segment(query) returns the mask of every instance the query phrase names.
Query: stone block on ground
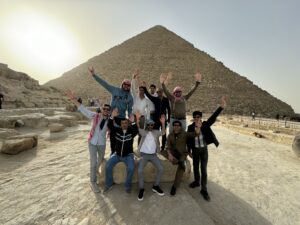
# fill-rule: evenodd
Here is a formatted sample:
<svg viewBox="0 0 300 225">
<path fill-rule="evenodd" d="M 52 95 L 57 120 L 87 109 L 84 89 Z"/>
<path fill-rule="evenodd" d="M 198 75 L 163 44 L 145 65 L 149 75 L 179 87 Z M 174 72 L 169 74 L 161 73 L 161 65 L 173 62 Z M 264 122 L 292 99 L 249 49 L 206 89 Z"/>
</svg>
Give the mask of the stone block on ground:
<svg viewBox="0 0 300 225">
<path fill-rule="evenodd" d="M 52 133 L 63 131 L 65 128 L 66 127 L 62 124 L 58 123 L 51 123 L 53 124 L 49 124 L 48 128 L 49 126 L 49 131 Z"/>
<path fill-rule="evenodd" d="M 1 151 L 3 153 L 9 154 L 12 155 L 18 154 L 20 152 L 31 149 L 34 147 L 35 147 L 35 142 L 34 138 L 30 137 L 26 138 L 21 138 L 17 139 L 5 140 L 2 146 Z"/>
<path fill-rule="evenodd" d="M 29 134 L 17 135 L 8 137 L 7 140 L 21 139 L 26 138 L 32 138 L 33 140 L 33 147 L 36 147 L 38 144 L 38 135 L 34 133 L 27 133 Z"/>
<path fill-rule="evenodd" d="M 164 171 L 161 177 L 161 182 L 172 182 L 174 181 L 177 168 L 177 165 L 174 165 L 167 160 L 163 156 L 159 155 Z M 125 163 L 121 162 L 114 167 L 113 172 L 113 178 L 115 183 L 118 184 L 124 183 L 126 178 L 126 167 Z M 156 173 L 156 169 L 153 165 L 153 164 L 149 162 L 144 169 L 144 181 L 147 182 L 154 182 L 155 180 Z M 183 177 L 183 180 L 188 180 L 190 177 L 192 171 L 191 170 L 191 165 L 188 159 L 187 161 L 186 170 Z M 135 168 L 133 177 L 132 182 L 134 183 L 138 182 L 138 164 L 139 158 L 135 158 Z M 100 174 L 99 179 L 100 177 L 100 182 L 104 182 L 105 174 L 105 166 L 106 162 L 105 159 L 100 167 Z"/>
<path fill-rule="evenodd" d="M 63 115 L 58 115 L 46 117 L 46 118 L 49 122 L 49 123 L 53 124 L 51 123 L 57 123 L 62 124 L 67 127 L 70 127 L 76 125 L 77 118 L 75 116 L 65 115 L 61 114 Z"/>
<path fill-rule="evenodd" d="M 0 139 L 5 139 L 11 136 L 15 136 L 16 135 L 20 133 L 18 131 L 14 129 L 10 129 L 0 128 Z"/>
<path fill-rule="evenodd" d="M 16 123 L 18 119 L 17 118 L 13 118 L 1 117 L 0 120 L 0 128 L 14 128 L 16 127 Z"/>
</svg>

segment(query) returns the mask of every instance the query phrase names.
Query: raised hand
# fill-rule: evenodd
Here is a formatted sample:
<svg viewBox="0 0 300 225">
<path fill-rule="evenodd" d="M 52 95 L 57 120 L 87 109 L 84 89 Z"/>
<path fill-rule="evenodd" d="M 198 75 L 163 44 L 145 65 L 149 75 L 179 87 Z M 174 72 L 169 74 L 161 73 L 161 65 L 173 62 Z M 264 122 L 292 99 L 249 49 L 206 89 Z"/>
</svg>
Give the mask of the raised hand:
<svg viewBox="0 0 300 225">
<path fill-rule="evenodd" d="M 172 80 L 173 75 L 172 72 L 168 72 L 166 82 L 167 83 Z"/>
<path fill-rule="evenodd" d="M 95 71 L 94 67 L 89 67 L 88 69 L 90 73 L 90 75 L 95 75 Z"/>
<path fill-rule="evenodd" d="M 139 77 L 139 71 L 140 73 L 139 69 L 136 69 L 133 74 L 132 77 L 132 79 L 138 79 Z"/>
<path fill-rule="evenodd" d="M 226 96 L 222 96 L 221 101 L 221 107 L 224 108 L 225 108 L 227 104 L 227 100 Z"/>
<path fill-rule="evenodd" d="M 74 92 L 70 90 L 67 90 L 65 93 L 65 94 L 69 99 L 70 100 L 75 104 L 75 105 L 80 106 L 80 104 L 77 100 L 77 98 Z"/>
<path fill-rule="evenodd" d="M 160 120 L 161 124 L 165 124 L 166 119 L 164 114 L 162 114 L 159 120 Z"/>
<path fill-rule="evenodd" d="M 198 70 L 195 75 L 195 81 L 197 82 L 201 82 L 202 80 L 202 76 L 200 72 Z"/>
<path fill-rule="evenodd" d="M 163 73 L 160 75 L 160 82 L 161 84 L 165 83 L 166 79 L 167 79 L 167 75 Z"/>
<path fill-rule="evenodd" d="M 133 123 L 135 119 L 134 114 L 131 114 L 129 117 L 129 121 Z"/>
<path fill-rule="evenodd" d="M 119 115 L 118 108 L 114 108 L 111 113 L 111 117 L 113 118 L 118 116 Z"/>
</svg>

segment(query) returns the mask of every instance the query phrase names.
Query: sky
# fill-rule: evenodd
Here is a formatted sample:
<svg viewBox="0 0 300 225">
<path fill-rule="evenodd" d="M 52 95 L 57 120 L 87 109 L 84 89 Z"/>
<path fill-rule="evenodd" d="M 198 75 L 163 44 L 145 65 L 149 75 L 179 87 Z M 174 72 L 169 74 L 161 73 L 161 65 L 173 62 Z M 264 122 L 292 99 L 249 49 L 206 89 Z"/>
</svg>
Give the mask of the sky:
<svg viewBox="0 0 300 225">
<path fill-rule="evenodd" d="M 142 0 L 29 0 L 0 0 L 0 63 L 8 64 L 9 68 L 26 73 L 43 84 L 49 80 L 59 77 L 65 72 L 95 56 L 156 25 L 162 25 L 191 43 L 197 48 L 206 52 L 227 67 L 241 75 L 246 77 L 261 88 L 292 106 L 295 111 L 300 113 L 299 87 L 300 81 L 300 1 L 296 0 L 209 0 L 205 1 L 199 0 L 192 1 L 154 0 L 150 1 Z"/>
</svg>

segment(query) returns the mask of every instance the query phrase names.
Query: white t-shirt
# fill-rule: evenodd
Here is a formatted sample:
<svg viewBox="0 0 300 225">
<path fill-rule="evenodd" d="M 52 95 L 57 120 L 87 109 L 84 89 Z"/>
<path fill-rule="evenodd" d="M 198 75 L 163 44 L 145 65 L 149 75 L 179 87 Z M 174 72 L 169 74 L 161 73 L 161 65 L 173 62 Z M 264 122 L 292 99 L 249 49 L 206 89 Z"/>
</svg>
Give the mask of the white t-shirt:
<svg viewBox="0 0 300 225">
<path fill-rule="evenodd" d="M 141 152 L 148 154 L 155 154 L 156 152 L 156 145 L 154 137 L 152 133 L 153 132 L 148 132 L 142 145 L 140 151 Z"/>
</svg>

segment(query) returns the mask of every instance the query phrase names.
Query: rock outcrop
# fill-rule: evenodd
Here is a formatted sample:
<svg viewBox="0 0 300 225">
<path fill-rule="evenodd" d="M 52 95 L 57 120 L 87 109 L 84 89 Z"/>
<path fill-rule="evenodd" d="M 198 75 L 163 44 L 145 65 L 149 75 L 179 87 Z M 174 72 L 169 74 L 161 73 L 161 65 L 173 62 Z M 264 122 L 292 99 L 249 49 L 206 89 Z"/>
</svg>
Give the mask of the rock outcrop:
<svg viewBox="0 0 300 225">
<path fill-rule="evenodd" d="M 224 112 L 228 114 L 250 115 L 254 110 L 257 115 L 270 117 L 274 118 L 276 114 L 287 115 L 292 115 L 294 112 L 291 106 L 271 95 L 266 91 L 260 88 L 251 81 L 226 67 L 223 63 L 218 61 L 206 53 L 196 48 L 190 43 L 185 40 L 174 33 L 161 26 L 156 26 L 118 45 L 63 74 L 61 77 L 48 82 L 47 87 L 53 86 L 63 90 L 69 89 L 73 90 L 86 101 L 88 97 L 100 98 L 102 102 L 110 102 L 110 97 L 109 93 L 91 78 L 88 73 L 88 67 L 94 66 L 97 73 L 111 84 L 119 86 L 123 78 L 131 78 L 132 73 L 135 68 L 139 68 L 141 72 L 140 78 L 149 84 L 153 83 L 159 86 L 159 77 L 161 73 L 171 71 L 173 72 L 173 78 L 168 87 L 171 91 L 175 85 L 176 86 L 180 84 L 186 92 L 194 85 L 194 73 L 199 69 L 203 75 L 203 81 L 199 87 L 188 102 L 188 110 L 191 111 L 197 109 L 209 113 L 213 112 L 216 108 L 222 95 L 226 95 L 230 98 L 230 103 Z"/>
<path fill-rule="evenodd" d="M 4 97 L 4 101 L 2 105 L 2 109 L 15 108 L 28 108 L 41 107 L 61 107 L 65 106 L 67 102 L 66 98 L 62 92 L 56 88 L 52 87 L 47 87 L 39 85 L 38 81 L 33 79 L 25 73 L 15 71 L 7 67 L 7 65 L 0 63 L 0 90 Z"/>
</svg>

